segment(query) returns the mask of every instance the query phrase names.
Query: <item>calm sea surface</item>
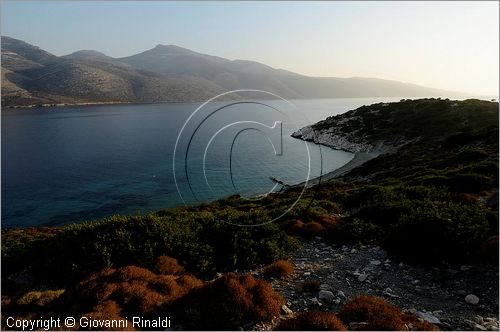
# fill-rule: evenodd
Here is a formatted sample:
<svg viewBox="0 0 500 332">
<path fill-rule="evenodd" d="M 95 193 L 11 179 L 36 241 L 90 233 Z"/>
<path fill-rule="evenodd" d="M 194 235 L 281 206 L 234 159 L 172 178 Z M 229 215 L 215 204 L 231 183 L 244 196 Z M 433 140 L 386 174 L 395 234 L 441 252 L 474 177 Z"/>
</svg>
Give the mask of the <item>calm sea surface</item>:
<svg viewBox="0 0 500 332">
<path fill-rule="evenodd" d="M 298 183 L 336 169 L 348 162 L 354 155 L 291 138 L 290 134 L 300 127 L 366 104 L 384 101 L 395 101 L 401 98 L 361 98 L 357 99 L 294 100 L 291 105 L 283 101 L 251 103 L 214 102 L 205 106 L 192 116 L 182 130 L 183 126 L 201 103 L 84 106 L 1 110 L 2 172 L 2 227 L 52 225 L 77 222 L 119 214 L 134 214 L 185 204 L 196 204 L 238 193 L 249 198 L 280 189 L 269 177 L 289 183 Z"/>
</svg>

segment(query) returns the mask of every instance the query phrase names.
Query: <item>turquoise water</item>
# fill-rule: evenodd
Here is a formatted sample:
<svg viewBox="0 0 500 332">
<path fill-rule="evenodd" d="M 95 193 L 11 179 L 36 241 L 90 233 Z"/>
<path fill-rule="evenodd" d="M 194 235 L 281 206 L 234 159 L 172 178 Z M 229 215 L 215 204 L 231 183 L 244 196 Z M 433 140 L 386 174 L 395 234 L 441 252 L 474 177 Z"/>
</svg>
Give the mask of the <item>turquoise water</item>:
<svg viewBox="0 0 500 332">
<path fill-rule="evenodd" d="M 168 207 L 209 201 L 237 193 L 250 198 L 281 189 L 269 177 L 273 177 L 288 183 L 298 183 L 340 167 L 353 158 L 352 154 L 323 147 L 291 138 L 290 134 L 300 127 L 363 105 L 382 101 L 399 100 L 399 98 L 361 98 L 355 99 L 305 100 L 292 101 L 293 105 L 280 101 L 270 101 L 259 104 L 237 104 L 228 106 L 231 102 L 218 102 L 207 105 L 192 117 L 179 137 L 180 131 L 188 118 L 198 107 L 199 103 L 82 106 L 2 110 L 2 227 L 56 225 L 104 217 L 114 214 L 131 214 L 157 210 Z M 273 129 L 274 122 L 282 123 Z M 174 175 L 174 149 L 176 154 Z"/>
</svg>

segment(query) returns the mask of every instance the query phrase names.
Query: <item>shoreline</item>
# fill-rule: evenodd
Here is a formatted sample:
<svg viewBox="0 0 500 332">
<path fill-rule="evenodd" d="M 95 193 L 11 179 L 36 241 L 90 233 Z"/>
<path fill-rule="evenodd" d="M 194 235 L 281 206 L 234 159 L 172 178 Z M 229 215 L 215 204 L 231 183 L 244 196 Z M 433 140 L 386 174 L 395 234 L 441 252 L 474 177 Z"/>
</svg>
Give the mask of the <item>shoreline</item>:
<svg viewBox="0 0 500 332">
<path fill-rule="evenodd" d="M 377 157 L 383 154 L 388 153 L 395 151 L 394 147 L 379 142 L 370 152 L 354 152 L 354 157 L 348 162 L 342 166 L 330 172 L 323 174 L 322 175 L 297 184 L 291 185 L 284 190 L 294 189 L 303 187 L 310 188 L 322 183 L 327 182 L 335 178 L 341 177 L 346 174 L 350 171 L 360 166 L 368 161 Z M 331 147 L 321 143 L 314 143 L 316 144 L 331 148 Z M 339 149 L 348 152 L 353 152 L 348 150 Z"/>
<path fill-rule="evenodd" d="M 189 101 L 185 101 L 156 101 L 158 102 L 150 101 L 151 102 L 139 101 L 122 102 L 118 101 L 88 102 L 63 103 L 65 102 L 55 103 L 34 104 L 26 105 L 2 105 L 1 108 L 4 109 L 41 108 L 57 107 L 59 108 L 77 106 L 86 106 L 109 105 L 139 105 L 162 104 L 194 103 L 202 103 L 207 100 L 193 100 Z M 376 98 L 392 98 L 411 99 L 430 98 L 469 99 L 491 100 L 490 97 L 471 95 L 473 96 L 459 96 L 455 97 L 435 96 L 410 96 L 412 97 L 404 96 L 360 96 L 337 97 L 319 98 L 291 98 L 286 100 L 292 101 L 297 100 L 314 100 L 343 99 L 353 99 Z M 274 99 L 261 99 L 271 101 Z M 224 102 L 228 100 L 220 100 Z"/>
</svg>

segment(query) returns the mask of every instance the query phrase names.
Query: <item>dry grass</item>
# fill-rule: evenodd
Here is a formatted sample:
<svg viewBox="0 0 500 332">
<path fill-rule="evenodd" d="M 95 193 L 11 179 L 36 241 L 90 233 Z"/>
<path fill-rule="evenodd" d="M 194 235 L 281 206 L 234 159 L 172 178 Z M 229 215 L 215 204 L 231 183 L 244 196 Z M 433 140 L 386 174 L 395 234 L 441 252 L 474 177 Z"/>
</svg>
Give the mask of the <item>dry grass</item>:
<svg viewBox="0 0 500 332">
<path fill-rule="evenodd" d="M 76 290 L 77 296 L 81 302 L 93 307 L 110 301 L 114 301 L 126 315 L 134 315 L 153 316 L 159 313 L 164 307 L 173 301 L 183 296 L 193 288 L 201 286 L 202 282 L 193 276 L 187 275 L 178 276 L 170 275 L 158 275 L 144 268 L 133 266 L 128 266 L 116 269 L 105 269 L 80 283 Z"/>
<path fill-rule="evenodd" d="M 298 219 L 294 220 L 289 220 L 282 223 L 280 227 L 288 234 L 294 236 L 299 236 L 307 238 L 312 238 L 316 236 L 329 237 L 341 236 L 342 230 L 342 225 L 340 221 L 336 218 L 332 216 L 328 215 L 324 215 L 316 218 L 314 220 L 304 221 Z"/>
<path fill-rule="evenodd" d="M 290 276 L 294 271 L 294 266 L 291 262 L 283 260 L 279 260 L 263 268 L 263 273 L 267 276 L 277 278 L 281 278 Z"/>
<path fill-rule="evenodd" d="M 317 236 L 321 236 L 323 235 L 325 231 L 325 227 L 320 223 L 315 221 L 312 221 L 305 224 L 305 236 L 311 238 Z"/>
<path fill-rule="evenodd" d="M 194 289 L 174 305 L 177 319 L 182 319 L 189 329 L 200 329 L 235 330 L 247 324 L 270 320 L 280 314 L 281 307 L 284 302 L 283 298 L 273 290 L 271 286 L 265 282 L 246 275 L 240 275 L 233 273 L 228 273 L 212 282 L 206 283 L 203 287 Z"/>
<path fill-rule="evenodd" d="M 80 316 L 80 317 L 85 317 L 87 318 L 92 317 L 92 319 L 104 321 L 105 320 L 115 320 L 120 321 L 125 320 L 121 313 L 121 309 L 119 305 L 114 301 L 106 301 L 102 303 L 97 305 L 93 309 L 93 311 Z M 134 331 L 132 323 L 128 322 L 127 326 L 122 325 L 120 326 L 105 328 L 105 330 L 110 331 Z M 74 327 L 80 331 L 82 327 L 78 325 Z M 79 319 L 76 321 L 79 322 Z"/>
<path fill-rule="evenodd" d="M 363 330 L 406 330 L 404 315 L 401 310 L 393 306 L 384 300 L 376 297 L 365 295 L 360 295 L 348 301 L 340 311 L 339 316 L 345 324 L 356 322 L 366 322 L 367 324 L 361 326 Z"/>
<path fill-rule="evenodd" d="M 293 318 L 281 321 L 276 330 L 291 331 L 346 331 L 347 329 L 345 325 L 342 322 L 335 314 L 327 312 L 315 311 L 313 310 L 304 312 Z"/>
</svg>

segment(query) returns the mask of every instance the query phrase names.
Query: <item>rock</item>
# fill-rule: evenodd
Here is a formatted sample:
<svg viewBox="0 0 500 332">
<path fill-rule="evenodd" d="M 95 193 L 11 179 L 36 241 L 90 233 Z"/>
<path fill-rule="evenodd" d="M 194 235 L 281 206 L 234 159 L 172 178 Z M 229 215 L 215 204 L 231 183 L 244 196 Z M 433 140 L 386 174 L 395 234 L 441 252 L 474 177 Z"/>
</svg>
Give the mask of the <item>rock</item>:
<svg viewBox="0 0 500 332">
<path fill-rule="evenodd" d="M 288 315 L 292 315 L 293 313 L 294 312 L 285 305 L 282 305 L 281 309 L 283 313 L 283 314 Z"/>
<path fill-rule="evenodd" d="M 357 251 L 357 250 L 353 248 L 350 252 L 352 254 L 356 253 Z"/>
<path fill-rule="evenodd" d="M 335 302 L 335 298 L 334 294 L 330 291 L 324 290 L 320 290 L 318 295 L 319 299 L 320 300 L 321 300 L 328 303 L 333 303 Z"/>
<path fill-rule="evenodd" d="M 437 317 L 439 317 L 445 312 L 442 310 L 437 310 L 432 312 L 434 316 L 435 315 Z"/>
<path fill-rule="evenodd" d="M 415 315 L 419 317 L 432 324 L 441 324 L 440 319 L 431 314 L 431 313 L 419 311 L 416 311 Z"/>
<path fill-rule="evenodd" d="M 347 297 L 343 291 L 339 290 L 337 293 L 337 296 L 341 299 L 346 300 L 347 298 Z"/>
<path fill-rule="evenodd" d="M 475 305 L 479 303 L 479 299 L 476 295 L 472 294 L 470 294 L 465 297 L 465 302 L 470 304 Z"/>
<path fill-rule="evenodd" d="M 476 330 L 485 331 L 487 331 L 487 328 L 483 327 L 483 326 L 478 324 L 474 324 L 473 328 Z"/>
<path fill-rule="evenodd" d="M 412 283 L 414 285 L 418 284 L 420 281 L 416 279 L 417 280 L 413 280 Z"/>
<path fill-rule="evenodd" d="M 379 260 L 371 260 L 370 263 L 372 265 L 380 265 L 381 263 L 381 261 Z"/>
<path fill-rule="evenodd" d="M 358 279 L 360 282 L 364 282 L 367 278 L 368 276 L 364 273 L 360 275 L 359 275 Z"/>
<path fill-rule="evenodd" d="M 477 314 L 474 318 L 474 321 L 478 324 L 482 325 L 484 324 L 484 320 L 482 316 L 478 315 Z"/>
<path fill-rule="evenodd" d="M 482 325 L 487 329 L 491 331 L 498 330 L 498 325 L 495 324 L 491 322 L 488 322 Z"/>
<path fill-rule="evenodd" d="M 450 268 L 443 270 L 443 275 L 448 278 L 452 278 L 455 277 L 458 272 L 459 271 Z"/>
<path fill-rule="evenodd" d="M 463 271 L 464 272 L 469 270 L 473 267 L 469 265 L 463 265 L 461 266 L 460 267 L 460 271 Z"/>
<path fill-rule="evenodd" d="M 318 298 L 315 297 L 310 299 L 313 304 L 320 306 L 322 305 L 320 301 L 319 302 Z"/>
<path fill-rule="evenodd" d="M 351 322 L 349 325 L 349 330 L 364 330 L 363 327 L 369 324 L 366 322 Z"/>
<path fill-rule="evenodd" d="M 304 276 L 308 276 L 312 273 L 308 272 L 304 272 L 303 274 Z"/>
</svg>

